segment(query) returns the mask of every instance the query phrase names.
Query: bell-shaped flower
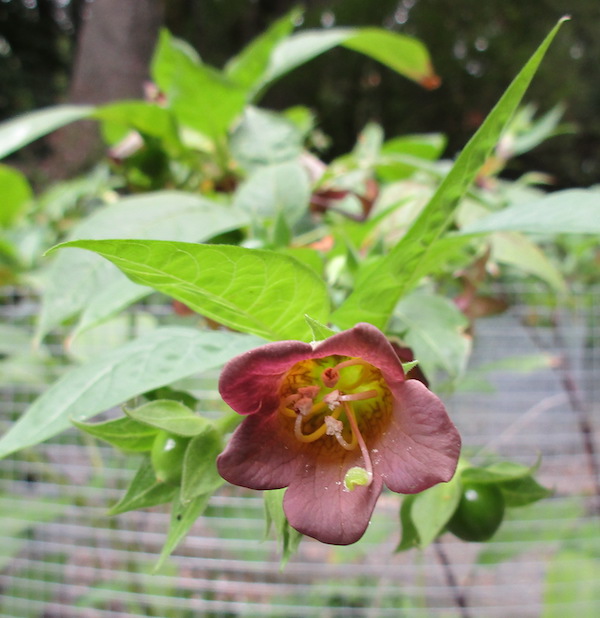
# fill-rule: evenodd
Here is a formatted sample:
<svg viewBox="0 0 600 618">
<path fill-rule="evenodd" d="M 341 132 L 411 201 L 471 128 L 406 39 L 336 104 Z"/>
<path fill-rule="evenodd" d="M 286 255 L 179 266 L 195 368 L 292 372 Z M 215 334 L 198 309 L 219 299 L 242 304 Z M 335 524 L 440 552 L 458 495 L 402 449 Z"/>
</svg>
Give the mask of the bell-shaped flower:
<svg viewBox="0 0 600 618">
<path fill-rule="evenodd" d="M 224 368 L 220 378 L 219 389 L 224 401 L 245 418 L 217 460 L 218 469 L 223 478 L 233 484 L 257 490 L 286 488 L 283 505 L 289 524 L 302 533 L 326 543 L 343 545 L 355 542 L 364 534 L 383 486 L 401 494 L 414 494 L 453 477 L 458 460 L 461 440 L 441 401 L 420 381 L 406 378 L 399 358 L 385 335 L 372 325 L 362 323 L 314 345 L 298 341 L 284 341 L 266 344 L 232 359 Z"/>
</svg>

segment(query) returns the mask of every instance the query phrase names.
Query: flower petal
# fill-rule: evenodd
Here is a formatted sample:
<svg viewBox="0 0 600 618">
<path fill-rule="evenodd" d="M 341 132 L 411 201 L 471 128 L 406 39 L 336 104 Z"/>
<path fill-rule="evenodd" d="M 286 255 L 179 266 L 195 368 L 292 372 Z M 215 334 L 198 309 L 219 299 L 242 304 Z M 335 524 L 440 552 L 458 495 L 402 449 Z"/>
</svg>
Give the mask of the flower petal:
<svg viewBox="0 0 600 618">
<path fill-rule="evenodd" d="M 384 334 L 377 328 L 367 323 L 361 323 L 350 329 L 332 336 L 316 346 L 312 358 L 319 358 L 332 355 L 338 355 L 363 358 L 363 360 L 379 369 L 390 388 L 395 384 L 403 382 L 405 378 L 401 363 L 391 344 Z"/>
<path fill-rule="evenodd" d="M 279 417 L 275 415 L 251 415 L 235 430 L 225 449 L 217 458 L 217 467 L 220 475 L 229 482 L 236 485 L 258 490 L 278 489 L 288 486 L 294 477 L 299 466 L 298 462 L 302 445 L 289 434 L 282 431 Z"/>
<path fill-rule="evenodd" d="M 409 494 L 420 492 L 440 482 L 447 482 L 453 477 L 462 445 L 460 435 L 448 416 L 443 403 L 418 380 L 409 380 L 395 387 L 392 391 L 395 399 L 393 414 L 388 425 L 375 441 L 369 444 L 376 475 L 381 475 L 388 488 L 395 492 Z"/>
<path fill-rule="evenodd" d="M 283 341 L 263 345 L 234 358 L 224 367 L 219 380 L 219 391 L 224 401 L 240 414 L 245 415 L 259 413 L 269 414 L 277 409 L 279 405 L 278 393 L 281 376 L 292 366 L 296 363 L 311 357 L 313 349 L 309 344 L 298 341 Z"/>
<path fill-rule="evenodd" d="M 356 542 L 362 537 L 368 525 L 374 508 L 383 486 L 381 478 L 376 476 L 370 486 L 358 486 L 352 492 L 344 488 L 344 477 L 351 467 L 364 465 L 359 451 L 345 452 L 339 457 L 332 457 L 328 449 L 324 448 L 315 454 L 315 449 L 310 453 L 303 453 L 294 477 L 285 493 L 283 506 L 290 525 L 303 534 L 329 544 L 346 545 Z"/>
</svg>

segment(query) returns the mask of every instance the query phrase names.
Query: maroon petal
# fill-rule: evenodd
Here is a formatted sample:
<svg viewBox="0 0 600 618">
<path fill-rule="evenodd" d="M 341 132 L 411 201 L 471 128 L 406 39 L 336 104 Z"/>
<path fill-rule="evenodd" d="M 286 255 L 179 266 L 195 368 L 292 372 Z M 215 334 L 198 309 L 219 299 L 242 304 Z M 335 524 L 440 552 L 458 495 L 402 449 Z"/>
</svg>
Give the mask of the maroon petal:
<svg viewBox="0 0 600 618">
<path fill-rule="evenodd" d="M 259 413 L 269 413 L 277 409 L 279 405 L 278 393 L 280 378 L 288 369 L 296 363 L 311 357 L 313 350 L 310 344 L 297 341 L 283 341 L 267 344 L 249 351 L 234 358 L 224 367 L 219 380 L 219 391 L 224 401 L 240 414 L 245 415 Z"/>
<path fill-rule="evenodd" d="M 303 445 L 294 438 L 293 434 L 282 431 L 278 414 L 248 416 L 232 435 L 225 449 L 217 458 L 217 467 L 220 475 L 229 482 L 236 485 L 258 490 L 283 488 L 290 484 L 299 466 L 300 451 Z"/>
<path fill-rule="evenodd" d="M 335 335 L 316 345 L 312 358 L 320 358 L 331 355 L 338 355 L 354 357 L 359 357 L 379 369 L 391 389 L 394 385 L 403 382 L 405 378 L 401 363 L 390 342 L 380 330 L 368 323 L 361 323 L 351 329 Z"/>
<path fill-rule="evenodd" d="M 299 466 L 285 494 L 283 506 L 290 525 L 303 534 L 328 544 L 345 545 L 354 543 L 362 537 L 369 523 L 374 507 L 382 489 L 382 481 L 380 477 L 375 476 L 370 486 L 358 486 L 352 492 L 344 488 L 344 478 L 348 470 L 354 466 L 364 466 L 359 452 L 346 452 L 337 458 L 332 458 L 331 452 L 324 448 L 315 455 L 314 449 L 309 453 L 304 453 L 298 461 Z"/>
<path fill-rule="evenodd" d="M 409 494 L 420 492 L 440 482 L 447 482 L 453 477 L 460 452 L 461 442 L 459 433 L 449 418 L 442 402 L 418 380 L 409 380 L 394 388 L 393 393 L 395 398 L 393 415 L 384 431 L 379 434 L 375 443 L 370 444 L 376 474 L 381 475 L 388 488 L 395 492 Z"/>
</svg>

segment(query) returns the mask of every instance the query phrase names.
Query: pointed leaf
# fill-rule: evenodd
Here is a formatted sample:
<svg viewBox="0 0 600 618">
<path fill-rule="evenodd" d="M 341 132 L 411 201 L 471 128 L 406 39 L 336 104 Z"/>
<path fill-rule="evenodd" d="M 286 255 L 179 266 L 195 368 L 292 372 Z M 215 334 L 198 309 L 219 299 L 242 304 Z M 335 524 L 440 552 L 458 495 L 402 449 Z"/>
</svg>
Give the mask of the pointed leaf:
<svg viewBox="0 0 600 618">
<path fill-rule="evenodd" d="M 326 30 L 312 30 L 301 32 L 282 41 L 274 50 L 268 70 L 262 82 L 263 87 L 288 72 L 338 45 L 342 45 L 371 57 L 408 78 L 430 87 L 437 84 L 439 80 L 434 74 L 428 53 L 424 45 L 417 39 L 378 28 L 335 28 Z"/>
<path fill-rule="evenodd" d="M 487 159 L 522 98 L 549 46 L 563 21 L 562 19 L 549 34 L 508 88 L 476 133 L 467 144 L 432 198 L 405 235 L 384 260 L 363 269 L 358 275 L 354 291 L 334 314 L 333 321 L 343 328 L 348 328 L 358 321 L 367 321 L 381 328 L 385 327 L 399 298 L 416 285 L 433 265 L 428 255 L 452 222 L 459 201 L 473 181 L 481 167 Z"/>
<path fill-rule="evenodd" d="M 235 57 L 228 62 L 224 69 L 227 76 L 251 92 L 263 76 L 268 66 L 272 52 L 275 46 L 289 35 L 293 29 L 294 23 L 302 14 L 300 10 L 294 9 L 270 26 L 268 30 L 253 40 Z"/>
<path fill-rule="evenodd" d="M 158 399 L 132 409 L 125 408 L 126 415 L 140 423 L 181 436 L 191 437 L 204 432 L 211 425 L 209 421 L 197 415 L 189 408 L 180 402 L 166 399 Z"/>
<path fill-rule="evenodd" d="M 171 515 L 168 534 L 159 559 L 154 568 L 154 572 L 159 571 L 167 559 L 183 539 L 192 527 L 195 522 L 204 511 L 212 494 L 208 493 L 198 496 L 186 504 L 182 504 L 179 500 L 174 500 Z"/>
<path fill-rule="evenodd" d="M 127 417 L 122 417 L 98 423 L 87 423 L 76 421 L 72 421 L 74 425 L 83 431 L 106 442 L 119 449 L 130 452 L 139 452 L 150 451 L 154 442 L 157 432 L 155 428 Z"/>
<path fill-rule="evenodd" d="M 0 158 L 3 158 L 37 139 L 59 128 L 77 120 L 87 117 L 91 114 L 94 108 L 90 106 L 60 105 L 27 113 L 0 124 Z"/>
<path fill-rule="evenodd" d="M 96 252 L 115 264 L 136 283 L 150 286 L 179 300 L 197 312 L 231 328 L 258 335 L 270 339 L 310 339 L 310 330 L 304 320 L 304 314 L 308 313 L 323 322 L 327 321 L 329 302 L 324 282 L 309 268 L 292 258 L 272 252 L 227 245 L 204 245 L 158 241 L 132 240 L 101 240 L 64 243 L 55 247 L 77 247 Z"/>
<path fill-rule="evenodd" d="M 171 327 L 157 329 L 154 333 L 133 341 L 68 372 L 41 395 L 0 439 L 0 458 L 19 449 L 37 444 L 69 428 L 69 420 L 81 421 L 113 407 L 133 397 L 190 375 L 219 367 L 232 357 L 260 344 L 256 338 L 228 332 L 208 331 L 199 331 L 192 329 Z"/>
<path fill-rule="evenodd" d="M 169 106 L 173 111 L 180 122 L 212 138 L 223 137 L 236 118 L 242 111 L 246 101 L 246 90 L 223 74 L 205 65 L 183 45 L 163 29 L 152 63 L 152 75 L 154 80 L 167 97 Z"/>
<path fill-rule="evenodd" d="M 6 228 L 10 227 L 24 214 L 28 202 L 34 196 L 30 185 L 25 176 L 17 170 L 5 165 L 0 165 L 0 186 L 2 189 L 2 208 L 0 208 L 0 228 Z"/>
</svg>

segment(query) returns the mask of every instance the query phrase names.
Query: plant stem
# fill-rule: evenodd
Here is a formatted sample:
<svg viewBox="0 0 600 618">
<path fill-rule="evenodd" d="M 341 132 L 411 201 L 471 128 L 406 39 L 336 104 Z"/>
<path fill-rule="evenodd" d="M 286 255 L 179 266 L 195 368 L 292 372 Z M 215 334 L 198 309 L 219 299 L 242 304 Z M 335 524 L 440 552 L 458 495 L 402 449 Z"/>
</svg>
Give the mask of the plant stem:
<svg viewBox="0 0 600 618">
<path fill-rule="evenodd" d="M 458 607 L 461 618 L 470 618 L 469 608 L 466 596 L 455 577 L 450 560 L 442 544 L 441 540 L 438 538 L 434 540 L 433 545 L 438 558 L 442 566 L 447 585 L 451 590 L 457 607 Z"/>
</svg>

